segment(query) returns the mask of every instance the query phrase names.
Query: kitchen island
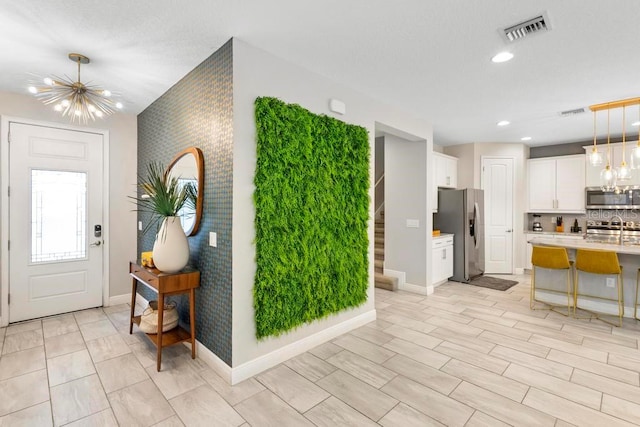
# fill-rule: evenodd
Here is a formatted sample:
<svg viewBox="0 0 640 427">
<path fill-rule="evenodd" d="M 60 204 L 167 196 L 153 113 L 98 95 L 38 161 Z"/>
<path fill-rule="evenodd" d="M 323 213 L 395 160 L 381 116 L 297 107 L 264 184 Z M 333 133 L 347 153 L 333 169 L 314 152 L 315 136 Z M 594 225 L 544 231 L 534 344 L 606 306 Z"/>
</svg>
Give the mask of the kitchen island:
<svg viewBox="0 0 640 427">
<path fill-rule="evenodd" d="M 637 272 L 640 267 L 640 245 L 625 245 L 591 242 L 581 238 L 569 239 L 559 239 L 540 237 L 536 237 L 527 241 L 533 245 L 561 247 L 567 248 L 570 260 L 575 260 L 575 249 L 581 249 L 602 250 L 613 251 L 617 253 L 620 264 L 623 268 L 623 278 L 624 316 L 633 318 L 635 305 Z M 604 276 L 581 273 L 580 282 L 582 290 L 591 294 L 601 296 L 609 295 L 616 290 L 606 285 L 606 278 L 615 276 Z M 594 299 L 580 297 L 581 305 L 587 308 L 617 316 L 617 307 L 615 303 Z M 566 288 L 565 276 L 556 274 L 552 271 L 541 269 L 536 272 L 536 279 L 545 281 L 561 291 Z M 555 294 L 540 292 L 541 299 L 560 304 L 566 304 L 566 298 Z"/>
</svg>

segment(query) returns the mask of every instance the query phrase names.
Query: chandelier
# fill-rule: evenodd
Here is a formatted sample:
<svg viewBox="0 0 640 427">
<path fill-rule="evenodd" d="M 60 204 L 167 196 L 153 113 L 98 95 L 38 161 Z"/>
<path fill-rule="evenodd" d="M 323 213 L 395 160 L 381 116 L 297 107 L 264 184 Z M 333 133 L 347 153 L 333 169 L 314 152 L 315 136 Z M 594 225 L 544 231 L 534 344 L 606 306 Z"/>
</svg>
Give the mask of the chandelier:
<svg viewBox="0 0 640 427">
<path fill-rule="evenodd" d="M 640 112 L 640 98 L 629 98 L 631 99 L 618 100 L 605 103 L 592 105 L 589 107 L 594 114 L 594 142 L 592 152 L 590 156 L 590 163 L 595 166 L 599 164 L 598 159 L 600 154 L 597 149 L 596 138 L 595 116 L 597 111 L 607 110 L 607 133 L 606 166 L 601 172 L 600 176 L 601 186 L 604 191 L 614 191 L 618 192 L 628 189 L 635 169 L 638 169 L 638 159 L 640 159 L 640 136 L 636 147 L 632 150 L 631 157 L 631 165 L 627 164 L 626 159 L 626 108 L 630 106 L 637 105 Z M 611 168 L 611 150 L 610 141 L 611 137 L 610 128 L 610 113 L 612 109 L 617 109 L 622 108 L 622 159 L 618 168 Z"/>
<path fill-rule="evenodd" d="M 65 74 L 65 78 L 55 76 L 43 78 L 44 85 L 33 85 L 28 88 L 29 92 L 33 94 L 47 105 L 53 104 L 53 109 L 70 118 L 72 122 L 76 120 L 86 124 L 89 119 L 94 120 L 106 116 L 123 107 L 122 103 L 114 101 L 111 97 L 112 93 L 108 90 L 99 88 L 93 85 L 82 83 L 80 77 L 80 69 L 82 64 L 88 64 L 91 60 L 83 55 L 71 52 L 68 56 L 70 60 L 77 63 L 77 80 L 73 80 Z"/>
</svg>

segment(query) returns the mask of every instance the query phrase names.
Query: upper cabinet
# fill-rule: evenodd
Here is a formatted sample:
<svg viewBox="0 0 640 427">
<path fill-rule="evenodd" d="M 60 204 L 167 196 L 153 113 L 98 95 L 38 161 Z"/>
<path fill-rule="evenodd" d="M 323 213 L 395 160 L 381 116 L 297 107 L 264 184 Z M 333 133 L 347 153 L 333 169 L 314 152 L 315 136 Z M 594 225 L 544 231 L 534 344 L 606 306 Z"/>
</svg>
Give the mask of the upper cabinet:
<svg viewBox="0 0 640 427">
<path fill-rule="evenodd" d="M 433 151 L 433 164 L 432 171 L 434 179 L 434 193 L 432 201 L 432 211 L 437 213 L 438 203 L 438 196 L 437 192 L 438 188 L 457 188 L 457 167 L 458 159 L 454 157 Z"/>
<path fill-rule="evenodd" d="M 448 188 L 457 188 L 457 168 L 458 158 L 453 157 L 436 152 L 434 152 L 434 157 L 436 176 L 436 183 L 437 187 Z"/>
<path fill-rule="evenodd" d="M 528 211 L 533 212 L 571 212 L 580 213 L 585 211 L 585 155 L 574 155 L 548 158 L 532 159 L 528 160 Z"/>
<path fill-rule="evenodd" d="M 585 183 L 586 187 L 598 187 L 601 185 L 600 180 L 600 171 L 606 166 L 607 152 L 607 144 L 598 145 L 598 150 L 603 153 L 604 161 L 602 165 L 596 166 L 590 165 L 589 156 L 592 150 L 592 145 L 586 146 L 584 147 L 586 152 L 585 160 L 586 174 L 586 181 Z M 610 164 L 612 168 L 618 168 L 622 161 L 622 145 L 620 142 L 615 144 L 611 144 L 611 160 Z M 631 167 L 631 152 L 637 146 L 637 141 L 632 141 L 625 144 L 625 160 L 628 166 Z M 634 170 L 629 186 L 640 187 L 640 170 Z"/>
</svg>

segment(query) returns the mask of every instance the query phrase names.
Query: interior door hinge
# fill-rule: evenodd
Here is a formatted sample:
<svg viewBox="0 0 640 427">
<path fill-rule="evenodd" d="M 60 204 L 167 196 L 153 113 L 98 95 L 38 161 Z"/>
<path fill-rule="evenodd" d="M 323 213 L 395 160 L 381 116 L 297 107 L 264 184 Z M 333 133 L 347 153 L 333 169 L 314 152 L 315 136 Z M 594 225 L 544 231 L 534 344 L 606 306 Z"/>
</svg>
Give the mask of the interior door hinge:
<svg viewBox="0 0 640 427">
<path fill-rule="evenodd" d="M 8 239 L 8 250 L 10 250 L 10 242 Z"/>
<path fill-rule="evenodd" d="M 10 188 L 8 185 L 7 192 L 8 197 L 10 197 Z"/>
<path fill-rule="evenodd" d="M 8 141 L 10 144 L 11 140 L 11 134 L 9 130 L 8 135 Z"/>
<path fill-rule="evenodd" d="M 10 292 L 8 295 L 8 304 L 10 304 Z"/>
</svg>

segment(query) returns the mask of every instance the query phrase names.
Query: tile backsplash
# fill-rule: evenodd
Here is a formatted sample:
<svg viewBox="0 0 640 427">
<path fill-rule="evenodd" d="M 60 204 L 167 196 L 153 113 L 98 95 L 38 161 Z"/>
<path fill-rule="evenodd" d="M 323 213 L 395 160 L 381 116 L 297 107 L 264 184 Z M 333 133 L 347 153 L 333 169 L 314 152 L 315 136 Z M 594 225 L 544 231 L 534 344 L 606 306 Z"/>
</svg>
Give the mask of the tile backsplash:
<svg viewBox="0 0 640 427">
<path fill-rule="evenodd" d="M 608 220 L 617 215 L 621 217 L 624 221 L 640 221 L 640 210 L 629 210 L 625 209 L 615 210 L 589 210 L 584 214 L 543 213 L 537 214 L 541 216 L 538 219 L 543 227 L 543 231 L 547 232 L 556 231 L 556 217 L 562 216 L 565 233 L 569 233 L 576 219 L 578 222 L 578 226 L 582 228 L 582 233 L 586 232 L 586 223 L 588 219 L 597 220 Z M 534 219 L 532 213 L 526 213 L 524 223 L 526 226 L 526 231 L 532 231 Z"/>
</svg>

